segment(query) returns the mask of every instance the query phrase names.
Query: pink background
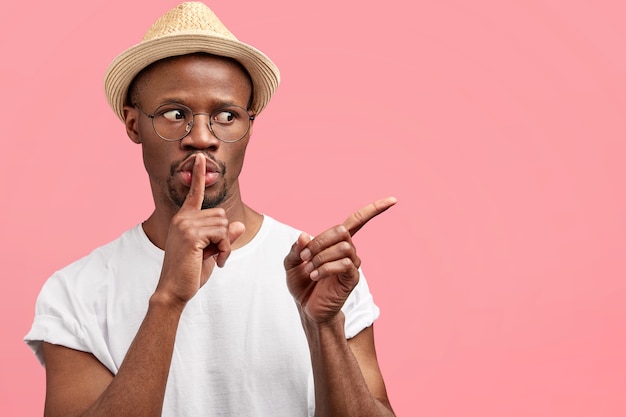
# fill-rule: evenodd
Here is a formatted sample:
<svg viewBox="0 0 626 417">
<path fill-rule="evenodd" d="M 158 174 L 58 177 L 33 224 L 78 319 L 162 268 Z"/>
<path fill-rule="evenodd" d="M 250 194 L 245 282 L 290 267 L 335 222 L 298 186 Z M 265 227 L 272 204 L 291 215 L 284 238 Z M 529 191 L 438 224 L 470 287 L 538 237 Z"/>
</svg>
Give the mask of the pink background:
<svg viewBox="0 0 626 417">
<path fill-rule="evenodd" d="M 400 204 L 364 228 L 356 239 L 369 281 L 383 314 L 376 326 L 378 352 L 391 399 L 399 416 L 626 416 L 626 261 L 626 198 L 624 193 L 626 142 L 626 10 L 621 1 L 497 0 L 420 2 L 393 0 L 381 2 L 322 0 L 314 2 L 269 1 L 213 2 L 212 7 L 237 36 L 266 52 L 280 66 L 284 80 L 273 102 L 258 120 L 242 180 L 245 200 L 257 209 L 313 233 L 341 221 L 349 212 L 381 196 L 396 195 Z M 53 2 L 7 2 L 0 17 L 2 120 L 0 248 L 1 274 L 0 416 L 40 416 L 44 398 L 44 371 L 21 340 L 31 325 L 36 295 L 48 275 L 145 218 L 153 207 L 138 147 L 131 143 L 105 101 L 101 80 L 106 67 L 115 55 L 140 40 L 144 30 L 175 1 L 61 0 Z"/>
</svg>

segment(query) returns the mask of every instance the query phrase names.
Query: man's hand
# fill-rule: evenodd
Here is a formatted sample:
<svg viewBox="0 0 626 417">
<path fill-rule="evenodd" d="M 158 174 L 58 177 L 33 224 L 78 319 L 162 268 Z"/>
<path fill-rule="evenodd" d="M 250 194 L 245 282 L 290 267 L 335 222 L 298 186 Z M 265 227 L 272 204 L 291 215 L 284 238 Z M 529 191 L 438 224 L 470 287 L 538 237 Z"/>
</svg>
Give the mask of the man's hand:
<svg viewBox="0 0 626 417">
<path fill-rule="evenodd" d="M 199 153 L 195 158 L 190 189 L 183 204 L 178 212 L 171 221 L 165 246 L 165 255 L 160 279 L 156 292 L 165 295 L 167 299 L 184 306 L 208 280 L 215 266 L 223 267 L 231 251 L 231 245 L 245 230 L 243 223 L 239 222 L 230 223 L 224 210 L 220 208 L 201 210 L 204 197 L 206 170 L 206 157 Z"/>
<path fill-rule="evenodd" d="M 287 283 L 291 293 L 306 317 L 318 323 L 329 322 L 337 316 L 349 295 L 357 284 L 359 279 L 358 269 L 361 263 L 351 238 L 360 229 L 371 219 L 394 205 L 398 201 L 393 197 L 388 197 L 370 204 L 358 210 L 348 217 L 342 224 L 331 228 L 312 239 L 307 233 L 301 234 L 284 260 L 284 265 L 287 275 Z"/>
</svg>

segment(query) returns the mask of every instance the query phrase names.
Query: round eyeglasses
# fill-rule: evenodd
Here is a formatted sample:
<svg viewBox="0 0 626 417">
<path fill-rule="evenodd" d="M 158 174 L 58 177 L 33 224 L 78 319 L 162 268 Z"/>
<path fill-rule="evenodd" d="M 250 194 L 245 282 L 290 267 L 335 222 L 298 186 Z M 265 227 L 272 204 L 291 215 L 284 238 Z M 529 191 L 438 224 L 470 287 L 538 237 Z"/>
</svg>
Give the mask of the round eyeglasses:
<svg viewBox="0 0 626 417">
<path fill-rule="evenodd" d="M 190 133 L 194 125 L 194 116 L 201 115 L 205 115 L 209 116 L 209 121 L 208 126 L 213 135 L 221 141 L 228 143 L 236 142 L 244 138 L 250 129 L 251 122 L 256 117 L 248 113 L 244 108 L 234 105 L 229 105 L 221 107 L 210 113 L 195 113 L 188 107 L 179 103 L 167 103 L 158 107 L 153 114 L 147 114 L 138 104 L 134 104 L 143 114 L 152 120 L 152 125 L 155 132 L 159 137 L 166 141 L 180 141 Z"/>
</svg>

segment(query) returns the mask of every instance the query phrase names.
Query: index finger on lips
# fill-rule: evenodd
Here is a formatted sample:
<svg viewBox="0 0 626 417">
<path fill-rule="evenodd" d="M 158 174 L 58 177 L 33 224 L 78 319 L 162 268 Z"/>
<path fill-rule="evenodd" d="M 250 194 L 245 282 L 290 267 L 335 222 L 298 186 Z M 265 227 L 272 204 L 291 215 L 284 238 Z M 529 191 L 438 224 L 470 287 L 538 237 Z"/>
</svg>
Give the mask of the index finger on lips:
<svg viewBox="0 0 626 417">
<path fill-rule="evenodd" d="M 190 188 L 185 200 L 184 205 L 185 206 L 198 209 L 202 209 L 202 203 L 204 199 L 206 170 L 206 160 L 203 154 L 197 154 L 195 157 L 192 174 Z"/>
<path fill-rule="evenodd" d="M 351 214 L 343 223 L 343 224 L 348 230 L 351 236 L 353 236 L 370 220 L 388 209 L 397 203 L 397 199 L 394 197 L 387 197 L 369 204 Z"/>
</svg>

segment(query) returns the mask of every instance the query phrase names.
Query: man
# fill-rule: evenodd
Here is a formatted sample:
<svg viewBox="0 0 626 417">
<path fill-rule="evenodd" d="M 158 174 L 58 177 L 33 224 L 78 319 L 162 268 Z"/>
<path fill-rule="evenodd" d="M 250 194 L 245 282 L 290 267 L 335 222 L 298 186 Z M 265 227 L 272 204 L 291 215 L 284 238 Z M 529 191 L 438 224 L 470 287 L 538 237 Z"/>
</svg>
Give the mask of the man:
<svg viewBox="0 0 626 417">
<path fill-rule="evenodd" d="M 264 54 L 236 39 L 203 3 L 183 3 L 162 16 L 148 31 L 142 42 L 119 55 L 109 68 L 105 80 L 106 95 L 132 141 L 141 145 L 155 205 L 154 211 L 146 221 L 91 254 L 52 275 L 40 293 L 34 325 L 25 339 L 46 365 L 47 382 L 45 412 L 47 416 L 378 416 L 393 416 L 375 354 L 372 323 L 379 314 L 359 270 L 360 261 L 350 237 L 370 219 L 395 204 L 395 198 L 382 199 L 352 214 L 345 222 L 312 238 L 253 210 L 242 201 L 238 181 L 255 120 L 279 84 L 279 70 Z"/>
</svg>

